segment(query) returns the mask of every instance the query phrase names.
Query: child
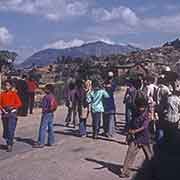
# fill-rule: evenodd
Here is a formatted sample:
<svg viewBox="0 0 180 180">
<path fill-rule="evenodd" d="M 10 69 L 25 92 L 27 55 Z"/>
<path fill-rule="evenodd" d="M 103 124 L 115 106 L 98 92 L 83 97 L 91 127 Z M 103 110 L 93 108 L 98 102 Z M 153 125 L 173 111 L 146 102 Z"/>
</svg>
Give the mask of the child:
<svg viewBox="0 0 180 180">
<path fill-rule="evenodd" d="M 34 145 L 34 148 L 43 148 L 45 144 L 46 129 L 48 128 L 48 146 L 52 146 L 54 143 L 54 135 L 53 126 L 54 112 L 57 108 L 58 105 L 56 100 L 53 94 L 54 90 L 54 89 L 53 85 L 49 84 L 47 85 L 46 85 L 44 90 L 46 94 L 43 99 L 42 102 L 42 113 L 41 122 L 40 126 L 39 133 L 38 143 Z"/>
<path fill-rule="evenodd" d="M 147 106 L 145 102 L 140 101 L 136 106 L 137 112 L 136 112 L 133 120 L 130 126 L 129 133 L 132 137 L 129 141 L 129 145 L 124 164 L 120 177 L 123 178 L 129 177 L 129 169 L 130 167 L 133 163 L 137 154 L 142 147 L 144 154 L 145 152 L 146 159 L 151 160 L 152 156 L 152 154 L 149 142 L 149 116 L 147 110 Z"/>
<path fill-rule="evenodd" d="M 17 111 L 22 105 L 21 101 L 19 97 L 16 92 L 12 90 L 13 86 L 11 81 L 6 81 L 5 84 L 5 91 L 0 94 L 0 108 L 2 112 L 3 131 L 3 137 L 6 141 L 7 145 L 7 151 L 10 152 L 12 151 L 14 135 L 15 133 L 17 122 Z"/>
</svg>

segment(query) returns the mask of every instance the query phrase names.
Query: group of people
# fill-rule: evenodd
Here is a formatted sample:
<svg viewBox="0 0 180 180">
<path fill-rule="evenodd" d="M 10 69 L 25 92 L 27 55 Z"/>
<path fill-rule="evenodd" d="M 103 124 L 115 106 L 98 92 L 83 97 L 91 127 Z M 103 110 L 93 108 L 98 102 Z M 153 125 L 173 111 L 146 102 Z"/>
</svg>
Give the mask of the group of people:
<svg viewBox="0 0 180 180">
<path fill-rule="evenodd" d="M 99 133 L 101 125 L 101 119 L 103 119 L 103 131 L 104 129 L 103 135 L 107 137 L 112 137 L 114 132 L 115 126 L 115 110 L 116 112 L 114 97 L 114 93 L 116 89 L 116 84 L 114 81 L 114 76 L 113 72 L 109 72 L 107 78 L 103 83 L 99 83 L 101 82 L 97 80 L 90 81 L 92 80 L 83 80 L 69 81 L 68 86 L 65 90 L 65 97 L 66 103 L 65 103 L 68 109 L 68 112 L 65 120 L 66 124 L 68 127 L 72 119 L 73 126 L 76 127 L 78 123 L 78 118 L 79 120 L 79 132 L 81 137 L 85 137 L 87 136 L 87 132 L 86 127 L 88 117 L 90 113 L 89 112 L 91 111 L 92 119 L 93 138 L 97 140 Z M 90 109 L 91 106 L 91 110 Z"/>
<path fill-rule="evenodd" d="M 116 87 L 113 78 L 113 73 L 111 72 L 106 80 L 103 84 L 96 80 L 92 81 L 76 80 L 75 84 L 71 82 L 68 87 L 65 91 L 67 93 L 66 100 L 66 105 L 68 108 L 68 113 L 66 119 L 66 125 L 70 124 L 72 114 L 73 116 L 73 123 L 75 127 L 77 125 L 76 114 L 78 114 L 79 118 L 79 128 L 80 136 L 83 137 L 87 136 L 86 125 L 90 110 L 90 105 L 92 114 L 93 138 L 97 139 L 99 133 L 101 122 L 101 117 L 103 117 L 103 123 L 104 135 L 108 137 L 112 137 L 114 132 L 115 112 L 114 92 Z M 3 138 L 5 139 L 7 146 L 7 151 L 11 153 L 13 146 L 13 141 L 15 133 L 17 122 L 17 117 L 24 104 L 24 102 L 29 96 L 24 94 L 25 81 L 27 83 L 28 81 L 21 80 L 16 83 L 17 87 L 15 87 L 14 80 L 8 79 L 4 83 L 4 91 L 0 93 L 0 106 L 3 128 Z M 53 127 L 54 113 L 58 106 L 58 103 L 55 97 L 54 92 L 54 86 L 51 84 L 47 84 L 44 89 L 45 94 L 42 100 L 42 110 L 41 121 L 39 130 L 39 134 L 37 142 L 32 146 L 35 148 L 42 148 L 45 146 L 46 132 L 48 133 L 48 140 L 47 145 L 52 146 L 55 141 Z M 34 91 L 37 85 L 32 83 L 33 95 L 34 97 Z M 32 113 L 32 109 L 30 109 L 30 113 Z M 21 84 L 21 86 L 17 85 Z M 22 89 L 19 87 L 23 87 Z"/>
<path fill-rule="evenodd" d="M 121 171 L 120 178 L 130 177 L 130 166 L 132 165 L 139 150 L 143 149 L 146 159 L 150 161 L 154 154 L 154 148 L 159 143 L 163 141 L 171 141 L 174 134 L 171 128 L 177 129 L 180 118 L 179 114 L 180 110 L 180 87 L 174 82 L 173 84 L 167 81 L 166 75 L 163 75 L 157 78 L 149 75 L 145 77 L 138 75 L 137 78 L 132 78 L 127 80 L 127 89 L 124 98 L 124 103 L 126 108 L 125 117 L 126 121 L 125 128 L 126 139 L 128 146 L 128 150 L 124 161 L 124 165 Z M 93 139 L 97 139 L 100 132 L 101 122 L 101 118 L 103 121 L 103 135 L 109 138 L 113 137 L 115 130 L 115 119 L 116 109 L 114 95 L 116 88 L 116 84 L 114 80 L 114 74 L 109 72 L 106 80 L 102 83 L 97 80 L 85 80 L 79 79 L 75 81 L 72 80 L 68 82 L 68 85 L 65 89 L 64 93 L 65 97 L 65 104 L 68 110 L 68 111 L 65 121 L 67 126 L 69 126 L 72 119 L 72 123 L 75 128 L 79 123 L 79 134 L 82 138 L 87 136 L 87 119 L 91 112 L 92 120 L 92 134 Z M 17 90 L 12 89 L 14 86 L 12 80 L 6 80 L 4 84 L 4 91 L 0 93 L 0 105 L 3 127 L 3 137 L 7 144 L 7 151 L 10 152 L 12 151 L 14 135 L 17 123 L 17 114 L 22 107 L 25 99 L 23 95 Z M 54 93 L 54 88 L 52 84 L 47 84 L 44 89 L 45 94 L 42 101 L 42 113 L 38 141 L 34 144 L 33 148 L 43 148 L 45 144 L 46 131 L 48 134 L 48 140 L 47 145 L 52 146 L 55 141 L 53 128 L 54 114 L 58 106 Z M 29 78 L 29 88 L 30 98 L 34 99 L 34 91 L 37 87 L 37 84 L 33 84 Z M 32 113 L 33 106 L 31 106 L 30 113 Z"/>
<path fill-rule="evenodd" d="M 22 78 L 21 78 L 14 80 L 15 87 L 20 98 L 22 102 L 22 106 L 23 107 L 19 108 L 18 113 L 19 116 L 27 116 L 29 114 L 33 114 L 34 105 L 35 99 L 35 92 L 38 87 L 38 82 L 30 75 L 31 76 L 26 75 L 22 75 Z"/>
<path fill-rule="evenodd" d="M 130 166 L 132 166 L 136 156 L 140 149 L 142 149 L 144 153 L 147 160 L 149 160 L 149 163 L 152 162 L 152 158 L 156 151 L 158 151 L 158 146 L 160 143 L 173 141 L 179 123 L 180 117 L 180 99 L 179 97 L 180 93 L 179 88 L 174 79 L 174 82 L 169 82 L 166 74 L 163 74 L 157 78 L 151 75 L 144 77 L 140 75 L 136 78 L 128 79 L 127 82 L 128 87 L 124 97 L 124 101 L 126 109 L 126 127 L 127 136 L 128 150 L 124 161 L 124 165 L 121 171 L 120 177 L 125 178 L 130 176 Z"/>
<path fill-rule="evenodd" d="M 3 137 L 5 140 L 7 144 L 7 151 L 10 152 L 12 151 L 14 135 L 15 133 L 17 122 L 17 116 L 27 116 L 28 114 L 28 109 L 30 114 L 34 113 L 33 112 L 35 95 L 35 91 L 38 86 L 36 81 L 31 77 L 27 78 L 27 76 L 23 75 L 22 78 L 18 79 L 13 79 L 9 77 L 4 81 L 3 86 L 4 92 L 3 90 L 0 94 L 0 107 L 2 120 L 3 130 Z"/>
<path fill-rule="evenodd" d="M 37 80 L 34 79 L 32 75 L 24 74 L 20 77 L 13 78 L 10 76 L 8 76 L 6 80 L 7 80 L 12 83 L 13 88 L 12 89 L 17 92 L 18 95 L 22 103 L 22 105 L 18 110 L 18 116 L 24 116 L 24 117 L 28 115 L 29 114 L 33 114 L 34 105 L 35 101 L 35 93 L 38 87 L 38 83 Z"/>
</svg>

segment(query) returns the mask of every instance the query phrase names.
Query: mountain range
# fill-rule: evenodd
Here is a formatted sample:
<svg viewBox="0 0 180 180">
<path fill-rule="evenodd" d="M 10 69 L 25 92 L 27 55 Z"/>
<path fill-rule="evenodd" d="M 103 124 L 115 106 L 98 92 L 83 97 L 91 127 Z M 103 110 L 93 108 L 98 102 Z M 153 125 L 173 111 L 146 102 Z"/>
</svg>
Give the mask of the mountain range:
<svg viewBox="0 0 180 180">
<path fill-rule="evenodd" d="M 140 51 L 140 49 L 130 45 L 124 45 L 110 44 L 100 41 L 95 41 L 97 42 L 86 43 L 79 47 L 75 47 L 63 49 L 48 49 L 42 50 L 34 54 L 25 60 L 21 65 L 23 67 L 31 66 L 33 64 L 37 66 L 44 66 L 53 63 L 57 60 L 57 57 L 62 57 L 62 56 L 66 57 L 70 56 L 69 57 L 75 58 L 78 57 L 97 56 L 97 57 L 122 54 L 127 54 L 127 53 L 136 51 Z"/>
</svg>

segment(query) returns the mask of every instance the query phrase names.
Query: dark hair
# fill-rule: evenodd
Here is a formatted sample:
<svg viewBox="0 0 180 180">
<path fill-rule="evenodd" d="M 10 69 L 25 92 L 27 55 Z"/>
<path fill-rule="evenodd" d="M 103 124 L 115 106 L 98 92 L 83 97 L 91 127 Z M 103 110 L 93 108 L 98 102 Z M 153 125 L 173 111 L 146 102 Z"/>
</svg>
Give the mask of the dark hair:
<svg viewBox="0 0 180 180">
<path fill-rule="evenodd" d="M 29 77 L 29 81 L 30 79 L 31 81 L 35 79 L 34 78 L 31 74 Z"/>
<path fill-rule="evenodd" d="M 132 81 L 133 86 L 137 89 L 137 90 L 141 88 L 142 84 L 141 80 L 140 79 L 136 79 Z"/>
<path fill-rule="evenodd" d="M 97 89 L 101 88 L 100 82 L 98 80 L 94 80 L 93 79 L 92 84 L 93 89 Z"/>
<path fill-rule="evenodd" d="M 7 80 L 4 82 L 4 86 L 7 82 L 8 83 L 12 86 L 13 86 L 13 84 L 12 80 Z"/>
<path fill-rule="evenodd" d="M 47 84 L 45 87 L 45 89 L 51 92 L 52 93 L 54 93 L 54 86 L 51 84 Z"/>
<path fill-rule="evenodd" d="M 168 84 L 166 78 L 164 77 L 159 77 L 158 80 L 158 84 L 168 85 L 166 84 Z"/>
<path fill-rule="evenodd" d="M 146 75 L 145 80 L 150 84 L 155 82 L 155 78 L 152 76 L 147 76 Z"/>
<path fill-rule="evenodd" d="M 70 82 L 68 86 L 69 89 L 71 90 L 75 89 L 75 83 L 74 82 Z"/>
<path fill-rule="evenodd" d="M 148 105 L 148 104 L 147 100 L 143 98 L 138 98 L 140 99 L 135 100 L 135 104 L 137 108 L 144 107 L 146 108 Z"/>
<path fill-rule="evenodd" d="M 22 76 L 23 79 L 26 79 L 27 77 L 26 73 L 25 75 L 24 73 Z"/>
</svg>

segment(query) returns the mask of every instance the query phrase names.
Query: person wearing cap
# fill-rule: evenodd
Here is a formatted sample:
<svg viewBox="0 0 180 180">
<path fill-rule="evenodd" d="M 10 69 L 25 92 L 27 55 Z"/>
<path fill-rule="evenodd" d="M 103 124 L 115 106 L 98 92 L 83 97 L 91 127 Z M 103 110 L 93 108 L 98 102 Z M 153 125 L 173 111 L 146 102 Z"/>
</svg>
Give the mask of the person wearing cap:
<svg viewBox="0 0 180 180">
<path fill-rule="evenodd" d="M 0 94 L 0 109 L 2 113 L 3 132 L 3 137 L 6 141 L 7 145 L 7 151 L 10 152 L 12 151 L 14 135 L 15 133 L 17 122 L 17 111 L 22 105 L 22 103 L 19 97 L 16 92 L 12 90 L 13 86 L 12 82 L 10 81 L 6 81 L 5 84 L 5 91 Z"/>
</svg>

